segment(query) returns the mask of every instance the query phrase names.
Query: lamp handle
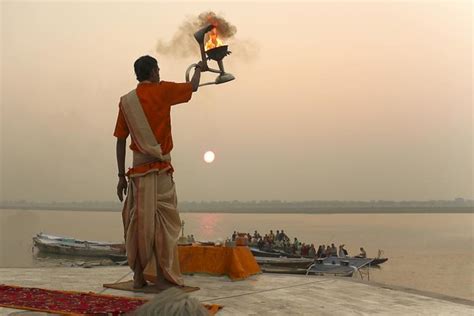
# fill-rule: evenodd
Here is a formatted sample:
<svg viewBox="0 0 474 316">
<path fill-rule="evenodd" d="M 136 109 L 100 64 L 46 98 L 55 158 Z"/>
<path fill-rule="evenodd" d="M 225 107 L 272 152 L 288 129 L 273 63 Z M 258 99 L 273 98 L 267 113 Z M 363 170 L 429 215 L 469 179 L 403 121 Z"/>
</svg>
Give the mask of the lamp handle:
<svg viewBox="0 0 474 316">
<path fill-rule="evenodd" d="M 195 62 L 194 64 L 191 64 L 187 69 L 185 74 L 185 78 L 186 82 L 190 82 L 190 73 L 191 69 L 196 68 L 198 66 Z"/>
<path fill-rule="evenodd" d="M 192 69 L 197 67 L 199 65 L 195 63 L 193 64 L 191 64 L 187 69 L 185 74 L 185 78 L 186 82 L 190 82 L 190 73 Z M 221 73 L 221 71 L 216 69 L 208 68 L 208 71 L 216 73 Z M 215 84 L 215 82 L 207 82 L 209 83 L 204 83 L 199 85 L 199 86 L 203 86 L 208 85 Z"/>
</svg>

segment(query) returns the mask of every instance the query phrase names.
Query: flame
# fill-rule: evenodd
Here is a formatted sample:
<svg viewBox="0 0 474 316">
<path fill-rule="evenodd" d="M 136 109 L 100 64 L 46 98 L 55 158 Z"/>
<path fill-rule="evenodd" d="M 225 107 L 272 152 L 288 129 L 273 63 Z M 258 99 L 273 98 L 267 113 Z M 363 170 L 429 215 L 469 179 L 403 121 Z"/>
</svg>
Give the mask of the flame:
<svg viewBox="0 0 474 316">
<path fill-rule="evenodd" d="M 215 26 L 209 33 L 209 39 L 206 43 L 205 45 L 205 49 L 206 51 L 223 45 L 223 42 L 219 39 L 217 29 Z"/>
</svg>

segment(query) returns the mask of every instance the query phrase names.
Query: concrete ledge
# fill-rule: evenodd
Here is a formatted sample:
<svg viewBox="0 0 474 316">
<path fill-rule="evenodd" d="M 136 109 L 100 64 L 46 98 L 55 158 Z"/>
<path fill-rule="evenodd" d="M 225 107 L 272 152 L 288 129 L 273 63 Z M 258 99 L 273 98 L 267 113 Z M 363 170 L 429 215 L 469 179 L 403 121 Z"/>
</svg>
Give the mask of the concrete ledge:
<svg viewBox="0 0 474 316">
<path fill-rule="evenodd" d="M 232 281 L 225 277 L 216 277 L 201 275 L 185 276 L 185 283 L 191 286 L 198 286 L 202 289 L 190 294 L 203 302 L 220 304 L 225 306 L 217 315 L 368 315 L 474 315 L 473 301 L 408 289 L 401 287 L 342 278 L 311 276 L 267 274 L 260 274 L 241 281 Z M 0 283 L 14 285 L 64 290 L 87 291 L 116 295 L 138 297 L 152 297 L 151 294 L 135 293 L 102 288 L 102 284 L 131 279 L 132 275 L 128 267 L 100 267 L 88 269 L 80 268 L 0 268 Z M 17 310 L 0 308 L 0 315 L 7 315 Z"/>
</svg>

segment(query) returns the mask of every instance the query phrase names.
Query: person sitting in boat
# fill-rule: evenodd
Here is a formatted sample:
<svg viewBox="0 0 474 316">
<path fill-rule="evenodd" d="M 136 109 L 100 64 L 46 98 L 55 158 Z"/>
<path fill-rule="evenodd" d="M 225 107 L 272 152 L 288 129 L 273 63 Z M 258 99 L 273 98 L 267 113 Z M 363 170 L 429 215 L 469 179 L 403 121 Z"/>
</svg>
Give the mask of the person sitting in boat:
<svg viewBox="0 0 474 316">
<path fill-rule="evenodd" d="M 271 241 L 274 241 L 275 237 L 274 232 L 273 234 L 273 230 L 270 230 L 270 234 L 269 232 L 268 236 Z"/>
<path fill-rule="evenodd" d="M 324 252 L 325 250 L 323 245 L 319 245 L 318 248 L 317 252 L 316 253 L 316 258 L 320 258 L 324 256 Z"/>
<path fill-rule="evenodd" d="M 298 248 L 300 244 L 300 243 L 296 237 L 295 236 L 293 244 Z"/>
<path fill-rule="evenodd" d="M 314 244 L 311 244 L 311 245 L 308 251 L 308 256 L 312 258 L 314 258 L 316 255 L 316 250 Z"/>
<path fill-rule="evenodd" d="M 292 254 L 297 254 L 298 250 L 299 250 L 299 246 L 300 244 L 297 238 L 295 236 L 294 241 L 292 245 Z"/>
<path fill-rule="evenodd" d="M 335 247 L 334 243 L 331 244 L 330 252 L 330 256 L 332 256 L 337 257 L 338 255 L 336 245 Z"/>
<path fill-rule="evenodd" d="M 326 257 L 330 257 L 331 255 L 331 246 L 329 245 L 327 245 L 325 251 L 325 253 Z"/>
<path fill-rule="evenodd" d="M 277 239 L 275 239 L 273 245 L 274 248 L 281 248 L 282 246 L 282 242 Z"/>
<path fill-rule="evenodd" d="M 275 236 L 275 240 L 280 241 L 281 239 L 280 233 L 279 230 L 277 230 Z"/>
<path fill-rule="evenodd" d="M 291 240 L 289 238 L 285 233 L 283 229 L 282 229 L 280 234 L 281 236 L 281 240 L 287 241 Z"/>
<path fill-rule="evenodd" d="M 344 247 L 345 245 L 343 244 L 339 246 L 339 257 L 346 258 L 344 257 L 348 256 L 348 252 L 347 251 Z"/>
<path fill-rule="evenodd" d="M 272 250 L 273 246 L 272 248 L 272 244 L 268 238 L 265 242 L 264 249 L 268 251 Z"/>
<path fill-rule="evenodd" d="M 232 241 L 235 241 L 237 234 L 237 233 L 235 230 L 232 235 Z"/>
<path fill-rule="evenodd" d="M 288 253 L 292 253 L 293 248 L 291 244 L 287 241 L 283 241 L 283 248 L 284 252 Z"/>
<path fill-rule="evenodd" d="M 367 258 L 367 256 L 366 252 L 363 247 L 360 247 L 360 254 L 356 257 L 363 258 Z"/>
<path fill-rule="evenodd" d="M 307 254 L 307 248 L 305 243 L 302 243 L 301 246 L 300 251 L 300 255 L 302 256 L 306 256 Z"/>
</svg>

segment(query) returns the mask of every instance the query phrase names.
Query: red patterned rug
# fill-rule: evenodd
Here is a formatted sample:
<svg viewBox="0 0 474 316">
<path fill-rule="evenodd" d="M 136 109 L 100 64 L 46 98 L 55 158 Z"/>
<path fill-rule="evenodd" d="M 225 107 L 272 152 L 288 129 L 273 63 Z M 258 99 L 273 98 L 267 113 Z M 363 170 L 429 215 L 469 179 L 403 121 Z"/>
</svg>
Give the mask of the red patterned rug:
<svg viewBox="0 0 474 316">
<path fill-rule="evenodd" d="M 3 285 L 0 284 L 0 306 L 17 309 L 47 312 L 65 315 L 120 315 L 134 310 L 148 301 L 140 298 L 134 298 L 81 292 L 49 290 L 45 289 L 22 287 Z M 221 306 L 217 305 L 207 305 L 203 305 L 209 310 L 211 314 L 215 314 Z"/>
</svg>

